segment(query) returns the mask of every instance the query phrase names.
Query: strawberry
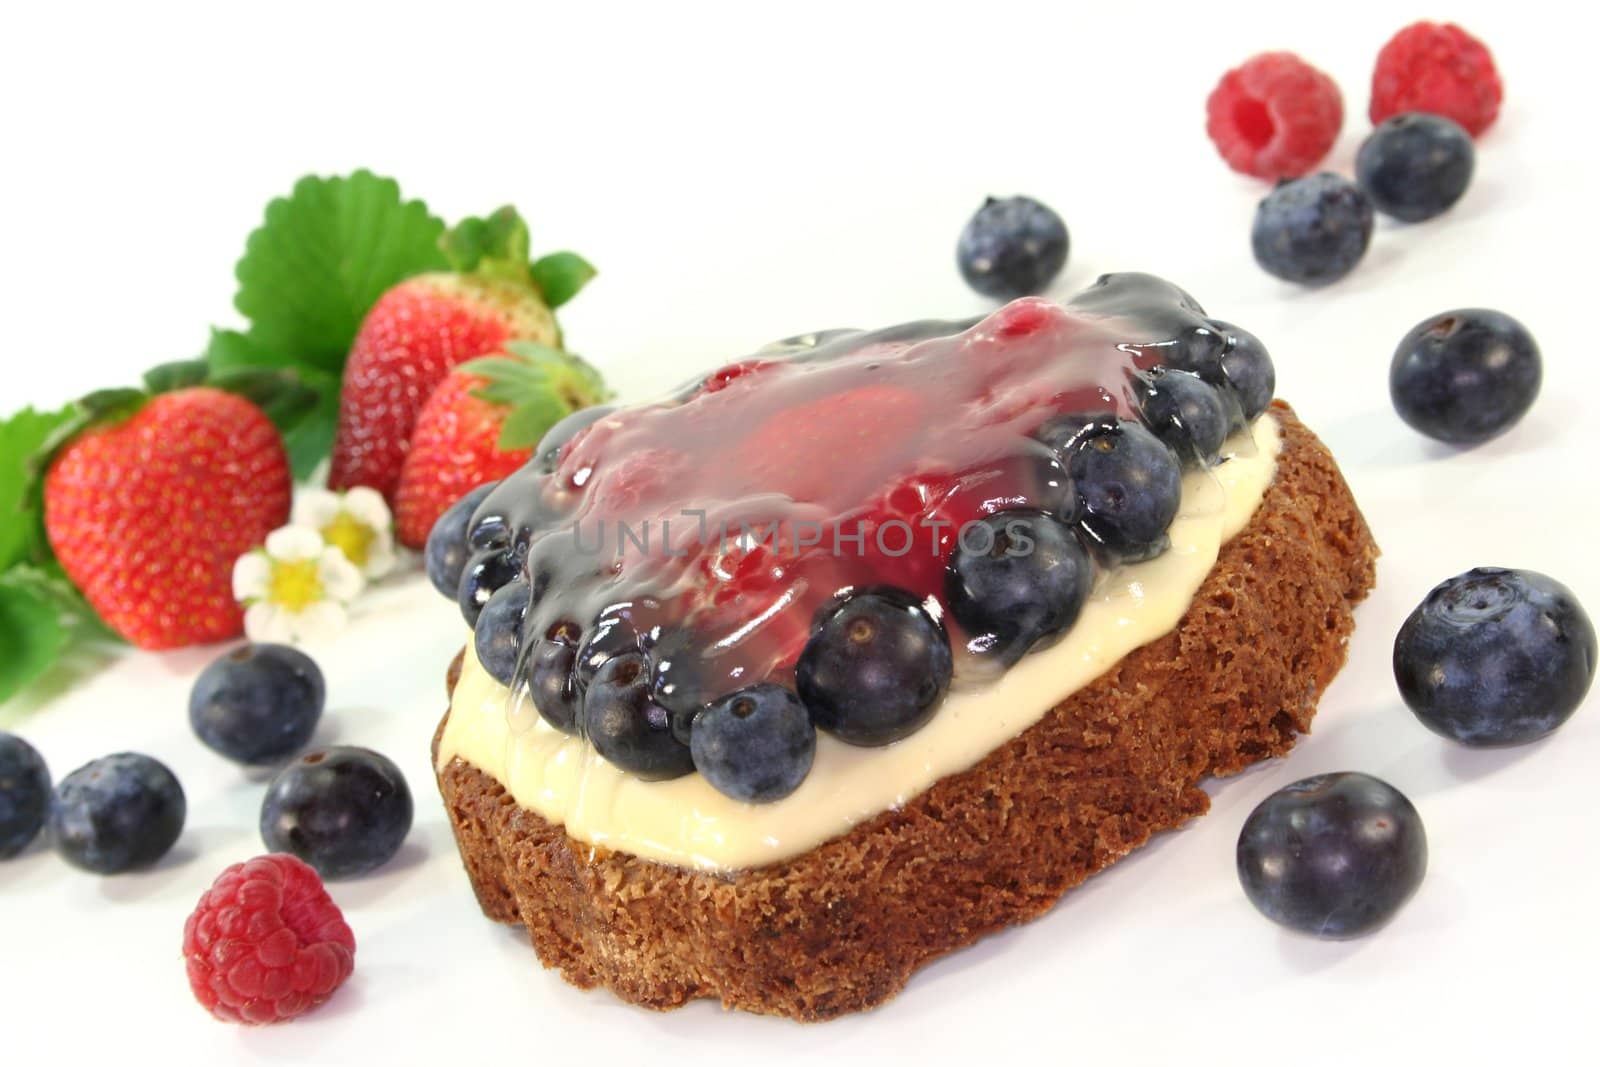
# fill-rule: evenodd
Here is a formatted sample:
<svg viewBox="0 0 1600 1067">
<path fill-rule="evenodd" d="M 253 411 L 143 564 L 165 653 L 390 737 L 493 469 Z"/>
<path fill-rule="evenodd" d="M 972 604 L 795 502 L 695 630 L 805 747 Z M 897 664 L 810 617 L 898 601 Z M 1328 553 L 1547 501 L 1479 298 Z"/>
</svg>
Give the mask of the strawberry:
<svg viewBox="0 0 1600 1067">
<path fill-rule="evenodd" d="M 418 416 L 431 394 L 453 368 L 469 360 L 499 352 L 514 340 L 559 347 L 562 340 L 551 309 L 572 296 L 594 270 L 571 253 L 558 253 L 529 264 L 527 227 L 513 209 L 504 208 L 487 219 L 469 219 L 444 236 L 443 249 L 457 270 L 422 274 L 399 283 L 381 296 L 365 317 L 344 367 L 339 416 L 328 482 L 333 489 L 372 486 L 393 502 Z"/>
<path fill-rule="evenodd" d="M 439 516 L 465 494 L 481 484 L 503 478 L 527 462 L 535 445 L 551 426 L 571 412 L 597 403 L 608 396 L 597 372 L 576 356 L 544 346 L 525 342 L 508 344 L 507 355 L 474 360 L 449 371 L 427 400 L 417 418 L 394 494 L 397 539 L 406 546 L 421 549 Z"/>
<path fill-rule="evenodd" d="M 208 385 L 190 385 L 154 396 L 128 389 L 93 395 L 81 403 L 92 424 L 56 451 L 43 479 L 44 522 L 49 542 L 66 573 L 107 625 L 140 648 L 163 649 L 226 639 L 242 633 L 242 613 L 231 590 L 234 561 L 289 519 L 292 484 L 289 462 L 279 433 L 262 409 L 242 397 Z"/>
</svg>

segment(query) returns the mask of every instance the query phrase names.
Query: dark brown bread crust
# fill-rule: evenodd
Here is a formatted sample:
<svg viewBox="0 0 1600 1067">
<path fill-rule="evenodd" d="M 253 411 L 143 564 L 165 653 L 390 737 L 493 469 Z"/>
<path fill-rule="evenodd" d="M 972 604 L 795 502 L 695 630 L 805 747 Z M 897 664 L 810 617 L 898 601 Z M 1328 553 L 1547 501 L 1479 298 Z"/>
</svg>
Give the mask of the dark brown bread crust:
<svg viewBox="0 0 1600 1067">
<path fill-rule="evenodd" d="M 487 916 L 527 928 L 540 959 L 580 987 L 606 986 L 627 1001 L 662 1010 L 698 998 L 718 998 L 729 1007 L 814 1021 L 872 1007 L 894 996 L 919 966 L 994 931 L 1044 914 L 1066 891 L 1151 838 L 1208 810 L 1200 781 L 1287 751 L 1311 722 L 1318 696 L 1343 664 L 1354 604 L 1372 587 L 1377 547 L 1327 449 L 1280 402 L 1275 408 L 1285 440 L 1275 480 L 1247 528 L 1231 540 L 1176 631 L 1139 650 L 966 772 L 946 777 L 907 804 L 789 861 L 728 876 L 696 872 L 592 848 L 515 803 L 496 781 L 458 759 L 443 768 L 438 778 L 468 873 Z"/>
</svg>

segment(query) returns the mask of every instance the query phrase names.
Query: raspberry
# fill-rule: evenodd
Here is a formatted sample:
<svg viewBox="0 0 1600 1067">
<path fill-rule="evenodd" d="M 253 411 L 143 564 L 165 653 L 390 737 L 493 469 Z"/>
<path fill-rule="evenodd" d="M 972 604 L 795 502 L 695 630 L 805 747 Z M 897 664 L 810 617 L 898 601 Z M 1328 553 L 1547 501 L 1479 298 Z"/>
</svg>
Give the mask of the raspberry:
<svg viewBox="0 0 1600 1067">
<path fill-rule="evenodd" d="M 190 985 L 198 1001 L 220 1020 L 259 1025 L 291 1019 L 323 1003 L 353 973 L 354 936 L 313 869 L 292 855 L 273 854 L 228 867 L 203 896 L 185 926 L 183 948 Z"/>
<path fill-rule="evenodd" d="M 1292 53 L 1275 52 L 1259 54 L 1223 76 L 1207 100 L 1207 131 L 1225 161 L 1235 171 L 1271 180 L 1299 177 L 1313 170 L 1329 151 L 1338 135 L 1343 116 L 1341 95 L 1333 80 Z"/>
<path fill-rule="evenodd" d="M 1369 114 L 1374 125 L 1400 113 L 1422 111 L 1453 119 L 1475 137 L 1488 128 L 1497 116 L 1504 91 L 1491 54 L 1483 43 L 1454 24 L 1438 24 L 1422 21 L 1400 30 L 1380 51 L 1374 73 Z"/>
</svg>

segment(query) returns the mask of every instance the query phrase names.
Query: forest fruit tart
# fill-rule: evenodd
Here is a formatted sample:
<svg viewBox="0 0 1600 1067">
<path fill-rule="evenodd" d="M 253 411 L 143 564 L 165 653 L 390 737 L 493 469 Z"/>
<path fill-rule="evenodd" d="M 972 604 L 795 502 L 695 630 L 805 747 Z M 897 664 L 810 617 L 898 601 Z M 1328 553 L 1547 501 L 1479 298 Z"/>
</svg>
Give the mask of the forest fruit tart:
<svg viewBox="0 0 1600 1067">
<path fill-rule="evenodd" d="M 439 781 L 474 889 L 490 918 L 527 927 L 540 958 L 579 986 L 605 985 L 627 1000 L 661 1009 L 706 996 L 743 1009 L 814 1020 L 871 1007 L 899 992 L 914 969 L 991 931 L 1042 914 L 1069 888 L 1145 841 L 1207 809 L 1200 782 L 1289 749 L 1343 660 L 1353 606 L 1371 587 L 1376 546 L 1329 453 L 1272 394 L 1272 363 L 1255 337 L 1206 315 L 1183 290 L 1146 275 L 1108 275 L 1067 305 L 1020 299 L 977 323 L 920 323 L 872 333 L 837 331 L 778 344 L 653 404 L 573 417 L 480 502 L 469 523 L 459 600 L 478 631 L 451 675 L 452 706 L 434 741 Z"/>
</svg>

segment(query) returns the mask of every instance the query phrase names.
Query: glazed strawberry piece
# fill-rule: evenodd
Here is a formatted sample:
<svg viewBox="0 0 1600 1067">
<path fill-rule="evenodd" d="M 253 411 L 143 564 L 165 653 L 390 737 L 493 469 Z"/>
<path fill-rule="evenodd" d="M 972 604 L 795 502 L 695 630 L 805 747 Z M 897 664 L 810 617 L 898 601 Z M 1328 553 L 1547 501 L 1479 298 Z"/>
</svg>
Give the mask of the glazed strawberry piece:
<svg viewBox="0 0 1600 1067">
<path fill-rule="evenodd" d="M 1200 391 L 1231 427 L 1245 423 L 1236 381 L 1270 382 L 1264 348 L 1237 328 L 1213 323 L 1186 292 L 1146 275 L 1114 275 L 1065 306 L 1034 298 L 1016 301 L 976 324 L 926 323 L 873 333 L 836 331 L 726 366 L 668 401 L 607 414 L 535 451 L 546 456 L 506 479 L 474 516 L 474 549 L 517 559 L 533 590 L 523 633 L 563 636 L 531 657 L 544 673 L 531 680 L 535 703 L 554 725 L 593 737 L 606 759 L 651 778 L 681 772 L 701 714 L 749 751 L 738 720 L 757 711 L 793 728 L 792 705 L 771 686 L 797 691 L 815 723 L 855 744 L 881 744 L 906 735 L 931 716 L 948 683 L 986 676 L 1059 637 L 1078 614 L 1093 570 L 1159 554 L 1178 498 L 1180 465 L 1213 461 L 1214 441 L 1188 442 L 1179 419 L 1156 436 L 1140 420 L 1151 399 Z M 1012 522 L 1019 540 L 1041 539 L 1047 551 L 1033 561 L 1010 559 Z M 799 781 L 795 767 L 765 767 L 759 781 Z M 752 780 L 729 790 L 775 800 Z M 724 760 L 715 780 L 731 782 Z M 571 677 L 549 677 L 552 662 Z"/>
</svg>

